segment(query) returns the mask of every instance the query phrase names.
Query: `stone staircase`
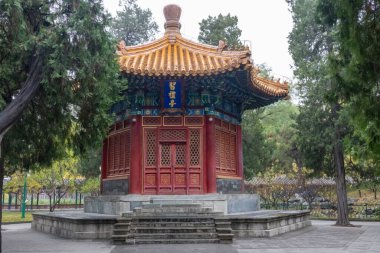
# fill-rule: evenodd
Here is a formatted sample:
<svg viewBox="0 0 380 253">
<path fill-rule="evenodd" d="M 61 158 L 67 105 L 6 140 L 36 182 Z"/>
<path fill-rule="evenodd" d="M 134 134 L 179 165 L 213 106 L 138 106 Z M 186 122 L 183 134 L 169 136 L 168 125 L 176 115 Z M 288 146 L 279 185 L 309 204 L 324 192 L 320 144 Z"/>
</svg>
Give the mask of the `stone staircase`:
<svg viewBox="0 0 380 253">
<path fill-rule="evenodd" d="M 112 238 L 114 244 L 169 244 L 192 243 L 232 243 L 233 237 L 230 221 L 220 213 L 213 212 L 211 208 L 204 208 L 197 204 L 148 204 L 139 208 L 135 208 L 132 212 L 123 214 L 123 215 L 114 226 Z"/>
</svg>

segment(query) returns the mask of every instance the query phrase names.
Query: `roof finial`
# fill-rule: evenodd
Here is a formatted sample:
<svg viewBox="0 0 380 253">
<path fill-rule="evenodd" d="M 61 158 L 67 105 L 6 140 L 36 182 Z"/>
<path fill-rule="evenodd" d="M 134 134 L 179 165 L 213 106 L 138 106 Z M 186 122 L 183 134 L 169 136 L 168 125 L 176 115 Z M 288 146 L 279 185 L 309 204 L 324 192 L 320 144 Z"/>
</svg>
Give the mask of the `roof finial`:
<svg viewBox="0 0 380 253">
<path fill-rule="evenodd" d="M 164 25 L 165 30 L 165 34 L 169 35 L 172 34 L 176 34 L 174 33 L 180 34 L 180 31 L 181 25 L 179 21 L 181 14 L 181 9 L 178 5 L 172 4 L 165 6 L 163 10 L 166 21 Z"/>
</svg>

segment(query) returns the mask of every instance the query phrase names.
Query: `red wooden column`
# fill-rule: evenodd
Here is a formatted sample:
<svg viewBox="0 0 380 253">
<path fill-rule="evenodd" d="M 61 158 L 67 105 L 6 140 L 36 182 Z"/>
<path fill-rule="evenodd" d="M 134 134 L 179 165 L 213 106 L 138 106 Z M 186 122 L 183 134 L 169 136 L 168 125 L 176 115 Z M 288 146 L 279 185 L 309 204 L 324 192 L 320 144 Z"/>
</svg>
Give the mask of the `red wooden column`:
<svg viewBox="0 0 380 253">
<path fill-rule="evenodd" d="M 216 144 L 215 140 L 216 136 L 215 131 L 215 120 L 213 116 L 207 116 L 205 117 L 206 121 L 206 150 L 205 154 L 206 164 L 207 188 L 207 192 L 210 193 L 216 193 Z"/>
<path fill-rule="evenodd" d="M 236 144 L 237 152 L 237 158 L 236 156 L 237 162 L 237 175 L 242 178 L 244 177 L 243 157 L 242 137 L 242 130 L 240 125 L 237 125 L 237 146 Z"/>
<path fill-rule="evenodd" d="M 107 175 L 107 170 L 108 152 L 108 136 L 103 142 L 102 150 L 102 154 L 101 171 L 101 179 L 100 192 L 103 193 L 103 182 L 102 184 L 103 179 L 105 179 Z"/>
<path fill-rule="evenodd" d="M 131 122 L 131 150 L 130 155 L 131 157 L 130 164 L 129 191 L 129 194 L 142 194 L 142 117 L 137 115 L 132 117 Z"/>
</svg>

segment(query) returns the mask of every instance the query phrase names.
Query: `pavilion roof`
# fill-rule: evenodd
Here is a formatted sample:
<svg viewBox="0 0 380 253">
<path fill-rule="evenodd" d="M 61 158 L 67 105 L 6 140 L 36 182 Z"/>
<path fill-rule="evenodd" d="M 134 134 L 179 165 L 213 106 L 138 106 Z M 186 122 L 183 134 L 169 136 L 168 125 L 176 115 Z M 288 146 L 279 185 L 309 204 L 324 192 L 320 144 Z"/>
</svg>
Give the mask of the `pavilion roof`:
<svg viewBox="0 0 380 253">
<path fill-rule="evenodd" d="M 216 75 L 237 70 L 244 70 L 248 71 L 250 78 L 248 78 L 249 85 L 265 94 L 276 97 L 284 97 L 288 95 L 288 83 L 279 83 L 279 80 L 271 80 L 258 76 L 259 70 L 253 66 L 251 58 L 251 52 L 247 47 L 234 51 L 225 50 L 226 46 L 224 42 L 220 41 L 218 46 L 213 46 L 191 41 L 183 37 L 180 33 L 180 25 L 179 20 L 181 9 L 175 5 L 167 5 L 164 10 L 166 21 L 165 25 L 166 31 L 163 37 L 152 42 L 146 44 L 134 46 L 126 46 L 125 42 L 121 41 L 118 46 L 118 59 L 121 71 L 131 75 L 142 76 L 172 77 L 205 76 Z"/>
</svg>

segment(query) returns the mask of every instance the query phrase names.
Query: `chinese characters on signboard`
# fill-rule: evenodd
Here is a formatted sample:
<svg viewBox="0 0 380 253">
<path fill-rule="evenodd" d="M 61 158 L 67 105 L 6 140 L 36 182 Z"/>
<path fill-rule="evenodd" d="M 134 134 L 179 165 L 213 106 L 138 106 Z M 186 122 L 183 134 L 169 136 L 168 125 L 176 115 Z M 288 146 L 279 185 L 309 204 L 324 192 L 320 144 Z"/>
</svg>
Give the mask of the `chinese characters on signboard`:
<svg viewBox="0 0 380 253">
<path fill-rule="evenodd" d="M 181 94 L 181 81 L 177 80 L 166 80 L 164 83 L 164 108 L 170 108 L 168 109 L 175 108 L 180 108 L 182 107 Z"/>
</svg>

